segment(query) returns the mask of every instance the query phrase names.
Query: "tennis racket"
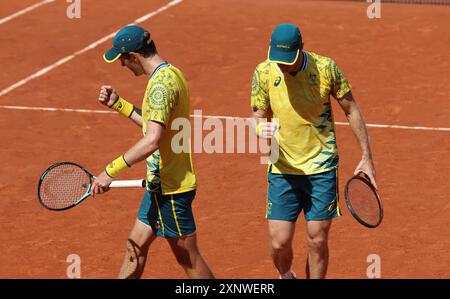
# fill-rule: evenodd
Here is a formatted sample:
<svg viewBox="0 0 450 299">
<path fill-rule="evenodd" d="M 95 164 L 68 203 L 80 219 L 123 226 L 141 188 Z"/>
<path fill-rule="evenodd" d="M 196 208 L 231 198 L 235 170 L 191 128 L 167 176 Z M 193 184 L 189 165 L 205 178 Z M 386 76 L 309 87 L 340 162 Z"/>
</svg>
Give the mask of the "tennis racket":
<svg viewBox="0 0 450 299">
<path fill-rule="evenodd" d="M 95 178 L 92 174 L 83 167 L 75 163 L 69 162 L 62 162 L 53 165 L 46 169 L 41 176 L 38 184 L 37 193 L 37 198 L 41 205 L 47 209 L 54 211 L 63 211 L 77 206 L 91 195 L 91 187 Z M 146 180 L 123 180 L 121 181 L 113 181 L 109 187 L 113 188 L 122 187 L 146 187 Z"/>
<path fill-rule="evenodd" d="M 376 189 L 372 184 L 367 176 L 361 172 L 349 179 L 345 186 L 345 199 L 347 207 L 354 218 L 361 224 L 369 228 L 375 228 L 381 224 L 383 217 L 383 211 L 381 199 Z"/>
</svg>

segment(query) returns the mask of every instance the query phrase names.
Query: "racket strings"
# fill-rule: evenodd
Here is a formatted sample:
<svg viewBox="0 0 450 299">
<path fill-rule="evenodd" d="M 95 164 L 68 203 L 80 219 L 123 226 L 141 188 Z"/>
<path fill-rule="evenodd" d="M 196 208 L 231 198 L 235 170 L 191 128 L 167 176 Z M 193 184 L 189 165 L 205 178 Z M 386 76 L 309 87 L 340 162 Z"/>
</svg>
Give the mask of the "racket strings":
<svg viewBox="0 0 450 299">
<path fill-rule="evenodd" d="M 374 225 L 378 224 L 380 217 L 380 208 L 378 204 L 377 198 L 375 194 L 369 186 L 361 180 L 357 179 L 353 179 L 349 184 L 348 191 L 348 199 L 353 210 L 363 221 L 369 224 Z"/>
<path fill-rule="evenodd" d="M 50 170 L 44 177 L 41 183 L 40 192 L 40 197 L 43 204 L 52 209 L 63 209 L 71 206 L 78 202 L 85 194 L 87 192 L 91 182 L 89 176 L 80 167 L 69 164 L 62 164 Z"/>
</svg>

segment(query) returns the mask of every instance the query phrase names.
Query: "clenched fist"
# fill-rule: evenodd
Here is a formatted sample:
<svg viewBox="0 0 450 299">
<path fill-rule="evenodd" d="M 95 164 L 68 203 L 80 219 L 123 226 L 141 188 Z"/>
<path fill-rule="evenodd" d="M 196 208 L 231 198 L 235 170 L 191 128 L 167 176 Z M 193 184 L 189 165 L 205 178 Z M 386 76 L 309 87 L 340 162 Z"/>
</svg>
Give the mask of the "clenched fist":
<svg viewBox="0 0 450 299">
<path fill-rule="evenodd" d="M 259 135 L 260 137 L 265 139 L 269 139 L 273 138 L 279 129 L 279 124 L 275 122 L 263 122 L 258 125 L 259 129 Z"/>
<path fill-rule="evenodd" d="M 110 109 L 119 98 L 119 96 L 112 86 L 102 86 L 100 92 L 98 100 L 100 103 L 108 107 Z"/>
</svg>

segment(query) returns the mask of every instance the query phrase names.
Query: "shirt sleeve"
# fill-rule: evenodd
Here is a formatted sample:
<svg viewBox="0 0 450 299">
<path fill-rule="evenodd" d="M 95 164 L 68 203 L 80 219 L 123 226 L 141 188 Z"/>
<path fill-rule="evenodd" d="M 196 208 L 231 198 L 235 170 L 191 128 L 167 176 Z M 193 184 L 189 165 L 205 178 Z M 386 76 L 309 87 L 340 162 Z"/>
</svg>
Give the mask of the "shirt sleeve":
<svg viewBox="0 0 450 299">
<path fill-rule="evenodd" d="M 268 77 L 268 71 L 263 69 L 262 65 L 258 65 L 254 72 L 252 82 L 251 104 L 253 111 L 260 110 L 267 111 L 270 105 L 268 87 L 267 81 Z"/>
<path fill-rule="evenodd" d="M 150 110 L 146 112 L 149 117 L 148 121 L 153 121 L 158 122 L 162 124 L 167 127 L 170 117 L 174 109 L 175 109 L 179 93 L 178 89 L 176 88 L 176 84 L 169 84 L 161 80 L 162 81 L 156 81 L 150 88 L 147 99 L 146 98 L 147 103 L 146 107 Z"/>
<path fill-rule="evenodd" d="M 332 59 L 331 61 L 330 67 L 331 75 L 331 94 L 337 99 L 341 99 L 344 95 L 350 91 L 352 87 L 351 86 L 344 76 L 340 69 L 337 65 Z"/>
</svg>

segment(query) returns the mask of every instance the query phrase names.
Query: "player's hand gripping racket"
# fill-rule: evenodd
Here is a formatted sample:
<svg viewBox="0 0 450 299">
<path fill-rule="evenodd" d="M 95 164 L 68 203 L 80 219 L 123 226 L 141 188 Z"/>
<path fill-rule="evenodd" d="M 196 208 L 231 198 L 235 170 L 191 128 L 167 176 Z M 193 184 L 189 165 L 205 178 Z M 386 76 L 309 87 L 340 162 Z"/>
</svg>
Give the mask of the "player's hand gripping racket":
<svg viewBox="0 0 450 299">
<path fill-rule="evenodd" d="M 86 199 L 91 195 L 91 187 L 95 177 L 80 165 L 70 162 L 63 162 L 52 165 L 44 171 L 40 178 L 37 190 L 37 197 L 42 206 L 53 211 L 60 211 L 69 209 L 75 207 Z M 120 181 L 113 181 L 109 187 L 113 188 L 122 187 L 145 187 L 146 183 L 145 180 L 124 180 Z"/>
<path fill-rule="evenodd" d="M 354 218 L 361 224 L 370 228 L 375 228 L 381 224 L 383 217 L 383 211 L 381 199 L 376 189 L 364 173 L 360 172 L 349 179 L 345 186 L 345 199 L 347 207 Z"/>
</svg>

